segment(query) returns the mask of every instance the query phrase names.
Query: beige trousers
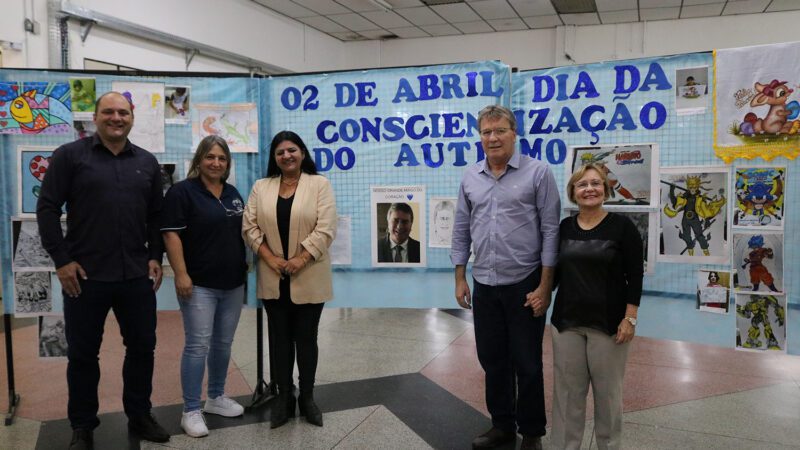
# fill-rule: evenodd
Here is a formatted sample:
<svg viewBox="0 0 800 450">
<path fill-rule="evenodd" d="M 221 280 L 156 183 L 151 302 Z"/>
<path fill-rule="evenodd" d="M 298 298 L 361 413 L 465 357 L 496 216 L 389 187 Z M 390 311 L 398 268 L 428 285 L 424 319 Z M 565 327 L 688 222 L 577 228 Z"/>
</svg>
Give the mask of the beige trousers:
<svg viewBox="0 0 800 450">
<path fill-rule="evenodd" d="M 600 450 L 621 448 L 622 416 L 622 385 L 629 344 L 618 344 L 614 342 L 615 337 L 594 329 L 582 327 L 566 329 L 560 333 L 556 328 L 551 326 L 553 347 L 554 367 L 554 387 L 551 438 L 552 445 L 558 449 L 580 449 L 585 425 L 586 400 L 590 383 L 593 391 L 594 405 L 595 435 L 597 446 Z"/>
</svg>

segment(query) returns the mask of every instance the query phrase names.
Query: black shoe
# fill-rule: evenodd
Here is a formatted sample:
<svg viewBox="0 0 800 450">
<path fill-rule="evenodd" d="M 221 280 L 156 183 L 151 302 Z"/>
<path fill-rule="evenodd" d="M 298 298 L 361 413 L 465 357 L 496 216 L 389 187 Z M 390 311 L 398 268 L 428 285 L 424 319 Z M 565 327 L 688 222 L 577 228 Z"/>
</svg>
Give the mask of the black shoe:
<svg viewBox="0 0 800 450">
<path fill-rule="evenodd" d="M 472 449 L 489 449 L 498 447 L 508 443 L 514 442 L 516 439 L 516 433 L 512 431 L 507 431 L 494 427 L 493 426 L 490 430 L 476 438 L 472 442 Z"/>
<path fill-rule="evenodd" d="M 277 428 L 287 423 L 289 418 L 295 417 L 296 399 L 293 392 L 287 390 L 279 393 L 277 397 L 273 401 L 270 413 L 270 428 Z"/>
<path fill-rule="evenodd" d="M 307 422 L 317 426 L 323 426 L 323 421 L 322 414 L 315 402 L 312 393 L 303 394 L 302 392 L 298 400 L 300 415 L 305 417 Z"/>
<path fill-rule="evenodd" d="M 521 445 L 520 450 L 542 450 L 541 437 L 535 436 L 523 435 L 523 439 Z"/>
<path fill-rule="evenodd" d="M 144 415 L 129 418 L 128 425 L 129 433 L 133 434 L 143 440 L 160 443 L 167 442 L 170 438 L 170 434 L 162 427 L 158 423 L 152 415 L 149 413 Z"/>
<path fill-rule="evenodd" d="M 76 429 L 73 432 L 72 438 L 69 447 L 70 450 L 93 450 L 93 431 L 91 430 Z"/>
</svg>

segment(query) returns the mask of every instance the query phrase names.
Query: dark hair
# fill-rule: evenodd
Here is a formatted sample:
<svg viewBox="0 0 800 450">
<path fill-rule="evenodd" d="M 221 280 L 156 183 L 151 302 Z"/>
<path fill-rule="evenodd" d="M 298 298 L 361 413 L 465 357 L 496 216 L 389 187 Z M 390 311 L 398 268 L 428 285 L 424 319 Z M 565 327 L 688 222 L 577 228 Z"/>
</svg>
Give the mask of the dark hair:
<svg viewBox="0 0 800 450">
<path fill-rule="evenodd" d="M 720 277 L 717 271 L 709 271 L 708 274 L 707 278 L 710 282 L 713 274 L 717 281 L 720 281 Z"/>
<path fill-rule="evenodd" d="M 225 171 L 222 177 L 222 181 L 226 181 L 230 175 L 230 173 L 233 163 L 230 150 L 228 144 L 222 137 L 215 135 L 209 135 L 202 139 L 198 145 L 187 175 L 187 178 L 194 178 L 200 176 L 199 166 L 208 153 L 212 150 L 214 146 L 219 146 L 225 155 L 228 163 Z"/>
<path fill-rule="evenodd" d="M 304 157 L 300 168 L 301 172 L 312 175 L 317 175 L 317 170 L 316 166 L 310 155 L 307 147 L 299 135 L 291 131 L 284 130 L 277 133 L 273 138 L 270 147 L 266 177 L 276 177 L 281 175 L 281 171 L 275 159 L 275 152 L 278 145 L 285 141 L 289 141 L 295 144 L 301 151 Z"/>
<path fill-rule="evenodd" d="M 389 208 L 387 212 L 387 222 L 389 219 L 389 217 L 393 211 L 403 212 L 401 213 L 409 214 L 412 222 L 414 221 L 414 215 L 413 210 L 409 204 L 405 203 L 392 203 Z"/>
<path fill-rule="evenodd" d="M 99 111 L 99 106 L 102 100 L 107 96 L 111 94 L 115 94 L 120 96 L 125 99 L 128 103 L 130 107 L 131 112 L 133 115 L 134 106 L 130 98 L 126 96 L 121 93 L 114 91 L 110 91 L 105 93 L 98 97 L 95 103 L 95 111 Z"/>
</svg>

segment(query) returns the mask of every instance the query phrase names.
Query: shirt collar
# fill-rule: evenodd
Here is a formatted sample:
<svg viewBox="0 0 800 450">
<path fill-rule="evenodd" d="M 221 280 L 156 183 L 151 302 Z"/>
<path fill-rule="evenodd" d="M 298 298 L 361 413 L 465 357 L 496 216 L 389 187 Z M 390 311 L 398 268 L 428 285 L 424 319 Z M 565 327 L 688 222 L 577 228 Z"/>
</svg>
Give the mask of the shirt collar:
<svg viewBox="0 0 800 450">
<path fill-rule="evenodd" d="M 507 166 L 515 169 L 519 169 L 521 154 L 515 150 L 510 159 L 507 163 Z M 484 172 L 490 174 L 492 173 L 488 165 L 488 161 L 485 157 L 480 164 L 480 172 Z"/>
<path fill-rule="evenodd" d="M 100 139 L 98 135 L 94 134 L 92 137 L 93 148 L 100 147 L 107 150 L 107 148 Z M 137 153 L 136 152 L 135 148 L 130 141 L 126 137 L 126 142 L 124 147 L 122 153 L 129 151 L 133 154 Z"/>
<path fill-rule="evenodd" d="M 390 245 L 392 250 L 394 250 L 395 247 L 400 246 L 404 251 L 406 250 L 408 245 L 409 239 L 407 239 L 404 243 L 400 244 L 397 244 L 389 238 Z"/>
</svg>

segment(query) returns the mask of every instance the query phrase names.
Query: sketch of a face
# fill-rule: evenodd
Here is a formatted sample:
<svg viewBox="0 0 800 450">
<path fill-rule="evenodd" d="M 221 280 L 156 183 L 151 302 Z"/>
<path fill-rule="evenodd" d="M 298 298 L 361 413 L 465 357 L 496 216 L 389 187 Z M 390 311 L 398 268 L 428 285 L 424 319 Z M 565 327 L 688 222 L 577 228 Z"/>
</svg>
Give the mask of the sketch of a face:
<svg viewBox="0 0 800 450">
<path fill-rule="evenodd" d="M 433 217 L 435 237 L 434 238 L 437 242 L 450 243 L 452 238 L 454 215 L 455 208 L 452 202 L 448 201 L 444 201 L 437 204 Z"/>
</svg>

